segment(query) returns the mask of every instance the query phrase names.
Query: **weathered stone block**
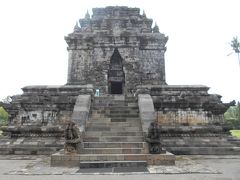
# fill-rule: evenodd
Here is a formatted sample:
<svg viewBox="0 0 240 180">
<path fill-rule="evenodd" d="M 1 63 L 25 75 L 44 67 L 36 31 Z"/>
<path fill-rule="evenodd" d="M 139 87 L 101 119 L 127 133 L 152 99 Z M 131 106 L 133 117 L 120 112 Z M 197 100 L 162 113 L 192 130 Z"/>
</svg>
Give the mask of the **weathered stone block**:
<svg viewBox="0 0 240 180">
<path fill-rule="evenodd" d="M 87 121 L 89 113 L 91 102 L 91 95 L 79 95 L 77 98 L 73 111 L 72 117 L 72 121 L 76 123 L 77 127 L 78 125 L 80 129 L 80 132 L 83 132 L 85 129 L 86 119 Z"/>
<path fill-rule="evenodd" d="M 150 95 L 148 94 L 139 94 L 138 97 L 138 103 L 140 115 L 141 120 L 142 124 L 143 132 L 146 134 L 148 132 L 148 128 L 150 125 L 150 123 L 156 121 L 156 116 L 154 108 L 152 99 Z"/>
</svg>

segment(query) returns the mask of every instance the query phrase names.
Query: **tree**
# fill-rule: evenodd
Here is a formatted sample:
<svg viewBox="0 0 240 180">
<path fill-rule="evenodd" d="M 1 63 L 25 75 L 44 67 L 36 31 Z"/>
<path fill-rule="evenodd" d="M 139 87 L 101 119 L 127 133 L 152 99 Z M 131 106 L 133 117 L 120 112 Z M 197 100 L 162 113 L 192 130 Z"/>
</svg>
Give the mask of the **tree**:
<svg viewBox="0 0 240 180">
<path fill-rule="evenodd" d="M 7 123 L 8 118 L 8 114 L 3 107 L 0 107 L 0 127 L 2 125 L 6 125 Z"/>
<path fill-rule="evenodd" d="M 226 122 L 232 125 L 234 129 L 240 129 L 240 102 L 238 102 L 236 106 L 231 106 L 224 115 L 225 121 Z"/>
<path fill-rule="evenodd" d="M 240 51 L 240 42 L 237 36 L 235 37 L 233 37 L 233 39 L 230 44 L 235 54 L 236 53 L 238 55 L 239 67 L 240 65 L 240 59 L 239 55 Z"/>
</svg>

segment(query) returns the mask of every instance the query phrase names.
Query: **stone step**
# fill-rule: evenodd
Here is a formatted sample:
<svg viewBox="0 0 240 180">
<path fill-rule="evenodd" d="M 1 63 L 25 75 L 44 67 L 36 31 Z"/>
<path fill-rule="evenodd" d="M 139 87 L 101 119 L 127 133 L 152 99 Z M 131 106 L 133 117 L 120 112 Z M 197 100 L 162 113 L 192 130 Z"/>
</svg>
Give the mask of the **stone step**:
<svg viewBox="0 0 240 180">
<path fill-rule="evenodd" d="M 51 166 L 54 167 L 59 166 L 59 167 L 63 166 L 74 167 L 79 167 L 80 162 L 84 162 L 89 163 L 87 162 L 101 163 L 104 161 L 111 163 L 113 161 L 119 163 L 122 161 L 127 162 L 132 161 L 130 162 L 136 161 L 140 162 L 143 161 L 147 161 L 149 166 L 150 165 L 175 165 L 175 156 L 172 154 L 167 152 L 166 154 L 73 154 L 66 154 L 62 151 L 56 153 L 51 155 Z"/>
<path fill-rule="evenodd" d="M 145 142 L 83 142 L 84 148 L 144 148 L 142 147 L 146 146 L 146 144 Z"/>
<path fill-rule="evenodd" d="M 195 147 L 202 146 L 232 146 L 232 143 L 227 140 L 226 138 L 212 137 L 193 137 L 189 138 L 183 137 L 180 139 L 176 137 L 173 137 L 169 138 L 162 138 L 162 144 L 164 144 L 166 146 L 197 146 Z"/>
<path fill-rule="evenodd" d="M 188 146 L 197 147 L 229 147 L 233 146 L 232 144 L 228 143 L 213 143 L 215 142 L 209 143 L 200 143 L 194 142 L 196 143 L 186 144 L 188 143 L 183 144 L 177 143 L 174 144 L 162 143 L 164 147 L 170 147 L 175 146 L 180 148 L 183 147 L 190 147 Z"/>
<path fill-rule="evenodd" d="M 230 137 L 227 138 L 228 142 L 230 142 L 230 143 L 235 145 L 240 146 L 240 138 L 238 138 L 230 136 Z"/>
<path fill-rule="evenodd" d="M 106 108 L 107 109 L 102 110 L 104 109 L 96 110 L 91 110 L 91 114 L 109 114 L 107 115 L 112 114 L 139 114 L 139 110 L 137 109 L 125 109 L 113 110 Z"/>
<path fill-rule="evenodd" d="M 84 162 L 80 162 L 80 168 L 104 168 L 121 167 L 147 167 L 147 162 L 145 161 L 96 161 L 98 162 L 94 161 L 82 161 Z"/>
<path fill-rule="evenodd" d="M 104 110 L 91 110 L 91 114 L 127 114 L 125 113 L 132 114 L 139 114 L 139 110 L 137 109 L 122 109 L 114 110 L 106 109 Z"/>
<path fill-rule="evenodd" d="M 95 122 L 97 123 L 93 122 L 90 121 L 86 123 L 86 127 L 140 127 L 141 123 L 140 125 L 140 122 L 137 121 L 133 122 Z"/>
<path fill-rule="evenodd" d="M 137 119 L 132 119 L 130 120 L 125 118 L 123 119 L 115 119 L 114 117 L 113 121 L 111 118 L 89 118 L 88 121 L 90 123 L 115 123 L 119 122 L 119 123 L 123 122 L 121 123 L 126 122 L 131 122 L 140 123 L 140 119 L 139 118 Z"/>
<path fill-rule="evenodd" d="M 100 113 L 96 114 L 95 113 L 90 115 L 92 118 L 99 118 L 104 117 L 102 118 L 106 117 L 115 118 L 115 117 L 120 118 L 124 118 L 137 117 L 135 118 L 139 117 L 139 114 L 138 113 L 132 114 L 124 113 L 120 113 L 116 114 L 118 113 L 114 114 L 98 114 Z"/>
<path fill-rule="evenodd" d="M 235 145 L 240 147 L 240 140 L 238 141 L 231 141 L 230 140 L 231 144 L 235 144 Z"/>
<path fill-rule="evenodd" d="M 127 103 L 123 102 L 124 103 L 113 102 L 115 103 L 93 103 L 92 106 L 95 107 L 138 107 L 138 103 L 133 102 L 135 103 L 129 103 L 131 102 Z"/>
<path fill-rule="evenodd" d="M 114 127 L 98 126 L 99 127 L 93 126 L 89 126 L 91 127 L 86 127 L 85 131 L 102 131 L 117 132 L 123 132 L 130 131 L 128 132 L 137 131 L 142 131 L 142 127 Z"/>
<path fill-rule="evenodd" d="M 123 117 L 125 118 L 121 117 L 111 117 L 113 118 L 105 117 L 98 118 L 94 117 L 90 117 L 88 120 L 88 122 L 107 122 L 105 123 L 110 122 L 140 122 L 140 118 L 136 117 Z"/>
<path fill-rule="evenodd" d="M 85 148 L 81 150 L 81 154 L 141 154 L 143 152 L 143 148 Z"/>
<path fill-rule="evenodd" d="M 111 117 L 111 122 L 123 122 L 127 121 L 131 122 L 132 121 L 136 121 L 134 120 L 141 122 L 139 117 Z"/>
<path fill-rule="evenodd" d="M 135 99 L 137 98 L 132 95 L 128 95 L 116 94 L 104 94 L 106 95 L 96 96 L 95 99 L 109 99 L 120 100 L 131 99 Z"/>
<path fill-rule="evenodd" d="M 240 155 L 240 147 L 182 147 L 176 146 L 178 147 L 166 147 L 166 150 L 176 155 Z"/>
<path fill-rule="evenodd" d="M 80 162 L 83 161 L 115 161 L 145 161 L 147 158 L 147 154 L 80 154 L 79 157 Z"/>
<path fill-rule="evenodd" d="M 95 98 L 93 102 L 93 104 L 124 104 L 133 103 L 137 103 L 137 101 L 135 100 L 128 100 L 130 99 L 126 100 L 120 100 L 106 99 L 100 99 L 102 100 L 98 99 Z"/>
<path fill-rule="evenodd" d="M 207 142 L 209 143 L 204 142 L 184 143 L 177 142 L 175 143 L 161 143 L 166 147 L 176 146 L 183 147 L 187 147 L 191 146 L 196 147 L 231 147 L 232 145 L 231 143 L 227 142 Z"/>
<path fill-rule="evenodd" d="M 136 98 L 124 97 L 96 97 L 95 96 L 94 101 L 99 102 L 107 102 L 112 101 L 116 102 L 121 101 L 119 102 L 130 101 L 137 101 L 137 99 Z"/>
<path fill-rule="evenodd" d="M 94 137 L 90 137 L 86 136 L 83 138 L 84 142 L 142 142 L 144 140 L 143 136 L 108 136 Z"/>
<path fill-rule="evenodd" d="M 92 105 L 91 108 L 91 110 L 107 110 L 116 111 L 120 110 L 118 111 L 129 110 L 137 110 L 139 109 L 138 106 L 98 106 Z"/>
<path fill-rule="evenodd" d="M 187 136 L 189 137 L 181 136 L 176 137 L 178 136 L 174 137 L 162 137 L 163 141 L 170 142 L 185 142 L 189 143 L 196 142 L 207 142 L 205 143 L 210 142 L 228 142 L 227 138 L 223 138 L 216 136 L 211 137 L 209 136 L 210 137 L 204 136 L 206 137 L 202 136 Z"/>
<path fill-rule="evenodd" d="M 100 131 L 86 131 L 85 134 L 85 136 L 91 137 L 92 136 L 143 136 L 143 132 L 127 132 L 129 131 L 125 132 L 110 132 L 102 131 L 104 132 Z"/>
<path fill-rule="evenodd" d="M 119 97 L 115 96 L 110 96 L 112 97 L 108 96 L 97 96 L 99 97 L 95 97 L 94 100 L 101 101 L 108 101 L 106 100 L 111 101 L 109 100 L 116 101 L 135 101 L 138 99 L 136 97 L 130 96 L 121 96 L 123 97 L 117 96 Z"/>
</svg>

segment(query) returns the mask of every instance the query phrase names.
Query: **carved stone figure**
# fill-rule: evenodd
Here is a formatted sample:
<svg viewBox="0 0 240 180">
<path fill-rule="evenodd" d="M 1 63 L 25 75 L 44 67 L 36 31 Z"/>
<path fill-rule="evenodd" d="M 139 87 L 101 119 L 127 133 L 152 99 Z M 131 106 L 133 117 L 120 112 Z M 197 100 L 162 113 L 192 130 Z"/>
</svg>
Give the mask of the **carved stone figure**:
<svg viewBox="0 0 240 180">
<path fill-rule="evenodd" d="M 148 132 L 148 138 L 153 139 L 159 139 L 159 135 L 158 130 L 159 130 L 158 125 L 156 122 L 152 122 L 149 127 Z"/>
<path fill-rule="evenodd" d="M 65 130 L 65 152 L 68 153 L 75 153 L 79 152 L 80 148 L 81 141 L 81 137 L 77 126 L 76 126 L 74 122 L 69 122 L 66 127 Z"/>
<path fill-rule="evenodd" d="M 164 153 L 166 152 L 162 149 L 160 141 L 159 130 L 160 129 L 157 123 L 156 122 L 152 122 L 149 127 L 148 131 L 148 135 L 146 139 L 146 140 L 148 143 L 149 149 L 149 153 L 153 154 L 157 154 Z"/>
</svg>

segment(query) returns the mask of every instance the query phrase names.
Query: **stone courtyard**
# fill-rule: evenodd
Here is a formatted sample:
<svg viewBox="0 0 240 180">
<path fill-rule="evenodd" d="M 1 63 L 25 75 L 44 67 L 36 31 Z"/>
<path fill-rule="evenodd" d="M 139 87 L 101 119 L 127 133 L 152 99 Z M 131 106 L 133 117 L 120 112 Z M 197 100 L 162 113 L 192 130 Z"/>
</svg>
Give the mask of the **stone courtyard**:
<svg viewBox="0 0 240 180">
<path fill-rule="evenodd" d="M 154 166 L 148 167 L 147 171 L 140 169 L 130 172 L 125 169 L 120 169 L 116 172 L 113 172 L 112 169 L 88 169 L 83 172 L 78 168 L 54 167 L 50 167 L 49 160 L 49 156 L 18 156 L 10 155 L 6 156 L 0 156 L 0 169 L 1 167 L 0 179 L 8 180 L 13 179 L 23 180 L 34 179 L 64 179 L 68 178 L 75 179 L 83 178 L 88 180 L 97 179 L 116 179 L 120 178 L 129 179 L 137 179 L 141 180 L 146 178 L 155 179 L 163 178 L 167 180 L 177 179 L 182 180 L 199 180 L 204 178 L 210 180 L 239 180 L 240 174 L 240 166 L 239 168 L 240 161 L 239 156 L 177 156 L 176 161 L 176 166 Z M 118 176 L 123 175 L 125 176 Z"/>
</svg>

